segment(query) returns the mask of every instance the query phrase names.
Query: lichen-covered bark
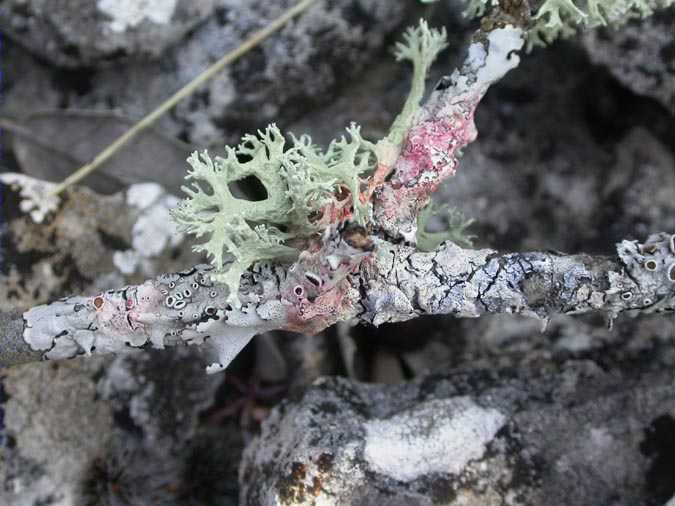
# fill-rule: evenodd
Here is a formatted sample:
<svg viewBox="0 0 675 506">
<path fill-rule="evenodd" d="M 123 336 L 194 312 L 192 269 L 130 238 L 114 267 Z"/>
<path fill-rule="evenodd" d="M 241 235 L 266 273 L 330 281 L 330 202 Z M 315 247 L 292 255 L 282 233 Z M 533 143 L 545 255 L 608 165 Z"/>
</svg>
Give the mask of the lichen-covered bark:
<svg viewBox="0 0 675 506">
<path fill-rule="evenodd" d="M 610 321 L 623 311 L 646 312 L 673 310 L 675 287 L 675 247 L 672 235 L 654 234 L 643 245 L 633 241 L 623 241 L 617 245 L 617 257 L 597 257 L 586 255 L 567 255 L 551 252 L 510 253 L 502 254 L 492 250 L 468 250 L 447 242 L 435 252 L 421 253 L 410 247 L 380 244 L 375 262 L 365 269 L 366 285 L 360 318 L 376 325 L 386 322 L 406 320 L 422 314 L 451 314 L 461 317 L 477 317 L 486 313 L 518 313 L 546 320 L 555 313 L 574 314 L 596 311 L 605 313 Z"/>
<path fill-rule="evenodd" d="M 375 220 L 379 228 L 390 237 L 414 242 L 417 229 L 417 216 L 443 181 L 455 174 L 463 148 L 476 139 L 477 133 L 474 121 L 475 109 L 491 85 L 517 66 L 520 60 L 518 54 L 524 43 L 524 30 L 512 24 L 506 24 L 485 32 L 479 31 L 475 41 L 469 46 L 467 56 L 461 68 L 440 81 L 423 108 L 417 112 L 415 119 L 405 138 L 402 149 L 393 166 L 391 178 L 376 191 L 374 203 Z"/>
<path fill-rule="evenodd" d="M 495 251 L 463 249 L 452 243 L 446 243 L 434 252 L 422 253 L 409 246 L 379 240 L 372 251 L 361 251 L 364 258 L 355 272 L 345 272 L 339 282 L 326 286 L 306 275 L 316 270 L 316 258 L 308 256 L 289 266 L 258 264 L 244 277 L 239 295 L 243 305 L 237 308 L 228 304 L 226 290 L 213 284 L 207 277 L 211 267 L 201 266 L 175 274 L 161 276 L 144 284 L 84 297 L 71 297 L 32 309 L 24 314 L 23 338 L 32 350 L 39 351 L 44 359 L 62 359 L 84 354 L 117 352 L 136 348 L 209 343 L 215 347 L 218 357 L 209 370 L 223 369 L 255 334 L 274 329 L 316 332 L 340 320 L 356 320 L 376 325 L 409 319 L 426 314 L 450 314 L 460 317 L 475 317 L 488 313 L 518 313 L 546 320 L 555 313 L 575 314 L 595 311 L 605 314 L 610 322 L 621 312 L 653 312 L 675 310 L 675 236 L 662 233 L 653 235 L 643 245 L 631 240 L 617 244 L 617 256 L 608 257 L 539 252 L 501 254 Z M 338 266 L 355 256 L 357 249 L 353 247 L 336 261 Z"/>
</svg>

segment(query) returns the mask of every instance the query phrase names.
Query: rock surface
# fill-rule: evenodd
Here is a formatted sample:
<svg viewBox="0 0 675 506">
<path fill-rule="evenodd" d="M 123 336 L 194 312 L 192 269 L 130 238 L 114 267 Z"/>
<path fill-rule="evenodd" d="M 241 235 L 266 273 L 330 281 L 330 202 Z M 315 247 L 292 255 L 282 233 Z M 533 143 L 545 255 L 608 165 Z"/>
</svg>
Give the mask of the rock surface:
<svg viewBox="0 0 675 506">
<path fill-rule="evenodd" d="M 78 496 L 79 479 L 91 463 L 104 449 L 110 440 L 113 427 L 113 413 L 107 404 L 98 399 L 94 377 L 102 371 L 106 360 L 94 359 L 85 363 L 76 361 L 45 367 L 36 367 L 34 363 L 14 368 L 5 373 L 3 384 L 8 398 L 5 408 L 5 425 L 4 436 L 9 444 L 3 445 L 0 472 L 0 503 L 11 506 L 42 504 L 51 497 L 62 504 L 74 504 Z"/>
<path fill-rule="evenodd" d="M 317 380 L 302 397 L 282 402 L 263 425 L 261 435 L 246 449 L 240 471 L 241 505 L 360 504 L 417 505 L 520 505 L 663 504 L 675 491 L 671 472 L 675 457 L 670 433 L 675 427 L 675 389 L 673 372 L 637 373 L 622 378 L 604 371 L 592 362 L 581 361 L 553 370 L 479 370 L 429 376 L 408 384 L 394 387 L 360 384 L 337 378 Z"/>
<path fill-rule="evenodd" d="M 675 5 L 667 9 L 657 12 L 652 16 L 644 20 L 634 21 L 621 28 L 613 30 L 603 29 L 587 32 L 583 38 L 583 44 L 594 62 L 606 66 L 613 75 L 624 85 L 636 93 L 656 99 L 675 114 L 675 39 L 673 35 L 675 28 Z"/>
<path fill-rule="evenodd" d="M 102 0 L 7 0 L 0 5 L 0 22 L 3 31 L 32 51 L 57 65 L 71 67 L 89 65 L 98 65 L 127 56 L 159 57 L 167 47 L 178 42 L 185 34 L 215 12 L 216 0 L 124 0 L 120 1 Z"/>
<path fill-rule="evenodd" d="M 2 451 L 0 502 L 5 505 L 57 504 L 61 505 L 118 504 L 122 505 L 171 504 L 194 495 L 197 480 L 188 465 L 197 455 L 208 454 L 204 439 L 212 446 L 217 439 L 229 439 L 219 431 L 214 432 L 197 431 L 198 415 L 211 404 L 222 377 L 205 375 L 196 349 L 181 348 L 172 353 L 132 354 L 115 358 L 77 360 L 46 367 L 34 364 L 12 369 L 3 382 L 8 397 L 4 433 L 11 443 Z M 228 459 L 220 458 L 220 468 Z"/>
<path fill-rule="evenodd" d="M 217 146 L 220 150 L 225 143 L 237 142 L 243 133 L 262 128 L 271 122 L 297 117 L 311 108 L 326 102 L 329 95 L 350 79 L 357 78 L 369 62 L 384 49 L 387 38 L 406 18 L 414 2 L 390 2 L 386 0 L 322 1 L 242 59 L 226 69 L 160 121 L 160 130 L 200 146 Z M 61 81 L 45 90 L 46 102 L 73 109 L 116 110 L 129 117 L 140 119 L 227 52 L 235 48 L 253 32 L 263 27 L 295 2 L 286 0 L 243 2 L 239 0 L 221 0 L 206 19 L 157 60 L 151 61 L 138 58 L 110 59 L 104 66 L 88 67 L 58 73 Z M 20 61 L 28 57 L 19 49 L 10 49 L 8 77 L 5 87 L 5 113 L 25 115 L 45 108 L 45 103 L 20 99 L 26 96 L 21 84 L 31 85 L 45 71 L 43 63 Z M 145 33 L 139 24 L 138 29 L 131 29 L 123 35 L 133 40 L 133 33 Z M 59 53 L 46 61 L 58 64 L 64 57 Z M 25 36 L 17 36 L 20 43 L 32 35 L 30 29 Z M 127 41 L 128 46 L 140 44 L 148 50 L 140 41 Z M 82 41 L 83 47 L 92 47 L 86 41 Z M 36 43 L 42 49 L 50 44 Z"/>
</svg>

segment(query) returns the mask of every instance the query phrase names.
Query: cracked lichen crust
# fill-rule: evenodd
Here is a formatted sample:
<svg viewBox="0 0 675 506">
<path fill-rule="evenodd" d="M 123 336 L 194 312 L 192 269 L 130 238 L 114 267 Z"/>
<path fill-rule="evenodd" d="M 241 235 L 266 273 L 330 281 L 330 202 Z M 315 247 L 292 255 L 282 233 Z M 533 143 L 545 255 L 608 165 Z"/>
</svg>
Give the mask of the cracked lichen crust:
<svg viewBox="0 0 675 506">
<path fill-rule="evenodd" d="M 597 257 L 538 252 L 501 254 L 489 249 L 477 250 L 463 249 L 451 242 L 430 253 L 423 253 L 409 247 L 392 248 L 389 244 L 379 244 L 376 258 L 365 270 L 369 288 L 367 297 L 362 301 L 364 312 L 359 318 L 374 324 L 407 320 L 423 314 L 450 314 L 460 317 L 476 317 L 488 313 L 514 313 L 538 318 L 546 322 L 554 314 L 576 314 L 594 311 L 604 313 L 610 324 L 622 311 L 634 314 L 671 311 L 675 309 L 675 236 L 665 233 L 652 235 L 644 244 L 633 241 L 623 241 L 617 245 L 617 257 Z"/>
<path fill-rule="evenodd" d="M 162 348 L 166 346 L 209 343 L 216 353 L 217 359 L 207 370 L 214 371 L 223 369 L 254 335 L 269 329 L 283 327 L 285 316 L 279 301 L 261 302 L 259 295 L 252 293 L 244 299 L 242 307 L 236 309 L 227 303 L 227 290 L 211 281 L 209 276 L 212 266 L 201 265 L 180 273 L 163 275 L 141 285 L 112 290 L 89 297 L 75 297 L 65 298 L 48 305 L 38 306 L 25 313 L 23 338 L 32 350 L 41 352 L 43 358 L 51 360 L 91 354 L 124 352 L 147 347 Z M 272 273 L 269 266 L 260 266 L 249 283 L 261 282 L 273 293 L 278 293 L 278 276 Z"/>
<path fill-rule="evenodd" d="M 241 308 L 228 304 L 227 290 L 209 279 L 212 266 L 199 266 L 180 273 L 161 276 L 141 285 L 101 293 L 91 297 L 71 297 L 24 312 L 23 340 L 45 359 L 62 359 L 84 354 L 117 352 L 147 347 L 210 343 L 218 356 L 208 369 L 211 373 L 223 369 L 255 334 L 271 330 L 289 330 L 313 334 L 340 320 L 354 319 L 376 325 L 405 320 L 427 314 L 448 314 L 460 317 L 475 317 L 488 313 L 518 313 L 547 321 L 553 314 L 603 313 L 610 322 L 623 311 L 633 314 L 673 311 L 675 307 L 675 235 L 661 233 L 651 236 L 646 242 L 624 241 L 618 244 L 615 258 L 538 252 L 501 254 L 490 249 L 469 250 L 447 242 L 434 252 L 425 253 L 405 245 L 379 240 L 372 244 L 362 228 L 356 227 L 325 237 L 326 248 L 304 253 L 292 266 L 258 262 L 242 277 Z"/>
</svg>

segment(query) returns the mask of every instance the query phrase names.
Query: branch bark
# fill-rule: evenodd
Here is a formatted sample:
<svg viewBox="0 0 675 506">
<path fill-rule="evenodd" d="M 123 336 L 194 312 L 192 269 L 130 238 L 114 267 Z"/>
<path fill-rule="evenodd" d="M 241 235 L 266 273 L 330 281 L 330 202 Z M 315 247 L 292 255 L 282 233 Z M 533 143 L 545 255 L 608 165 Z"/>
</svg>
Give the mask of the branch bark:
<svg viewBox="0 0 675 506">
<path fill-rule="evenodd" d="M 387 322 L 402 321 L 428 314 L 450 314 L 460 317 L 475 317 L 490 313 L 517 313 L 539 318 L 544 322 L 554 314 L 604 313 L 610 323 L 621 312 L 636 314 L 675 310 L 675 236 L 662 233 L 651 236 L 647 242 L 623 241 L 617 245 L 617 255 L 612 257 L 536 252 L 502 254 L 489 249 L 477 250 L 464 249 L 447 242 L 434 252 L 422 253 L 412 247 L 380 240 L 358 271 L 348 274 L 341 283 L 298 302 L 296 287 L 308 288 L 299 281 L 310 271 L 295 264 L 288 266 L 259 264 L 244 277 L 240 293 L 241 307 L 227 305 L 227 292 L 207 279 L 211 266 L 202 265 L 180 273 L 162 276 L 142 284 L 87 297 L 68 297 L 54 303 L 33 308 L 20 318 L 17 314 L 3 322 L 4 332 L 15 346 L 3 346 L 1 359 L 4 364 L 14 363 L 15 357 L 53 359 L 68 358 L 83 354 L 118 352 L 138 348 L 210 343 L 218 353 L 218 359 L 209 370 L 222 370 L 254 334 L 277 329 L 302 331 L 315 333 L 340 320 L 351 320 L 377 325 Z M 357 248 L 344 244 L 343 236 L 336 234 L 334 256 L 341 247 L 345 257 L 358 254 Z"/>
</svg>

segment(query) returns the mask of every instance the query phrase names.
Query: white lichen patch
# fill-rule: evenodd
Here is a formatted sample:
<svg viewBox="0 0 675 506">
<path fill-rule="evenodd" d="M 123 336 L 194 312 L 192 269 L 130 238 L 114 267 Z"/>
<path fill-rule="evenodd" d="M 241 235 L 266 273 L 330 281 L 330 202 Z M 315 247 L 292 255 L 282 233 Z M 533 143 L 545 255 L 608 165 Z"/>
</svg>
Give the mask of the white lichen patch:
<svg viewBox="0 0 675 506">
<path fill-rule="evenodd" d="M 207 374 L 212 374 L 223 371 L 256 334 L 260 333 L 255 327 L 251 328 L 243 327 L 231 327 L 223 324 L 223 332 L 212 337 L 211 343 L 217 356 L 217 361 L 210 364 L 206 367 Z"/>
<path fill-rule="evenodd" d="M 139 183 L 130 186 L 127 191 L 127 203 L 131 206 L 136 207 L 142 210 L 148 208 L 160 198 L 164 193 L 164 192 L 161 186 L 155 183 Z"/>
<path fill-rule="evenodd" d="M 216 361 L 207 366 L 206 373 L 213 374 L 225 370 L 230 363 L 249 342 L 254 336 L 280 325 L 280 320 L 265 321 L 255 310 L 239 310 L 235 309 L 228 312 L 227 319 L 222 311 L 218 313 L 219 319 L 200 324 L 196 327 L 196 331 L 203 335 L 207 333 L 210 337 L 209 343 L 212 351 L 216 357 Z"/>
<path fill-rule="evenodd" d="M 110 18 L 107 24 L 113 32 L 125 32 L 127 29 L 136 27 L 144 21 L 147 20 L 157 24 L 167 24 L 171 19 L 175 11 L 177 0 L 99 0 L 97 4 L 99 10 Z"/>
<path fill-rule="evenodd" d="M 384 323 L 402 321 L 412 318 L 414 311 L 409 299 L 400 289 L 395 286 L 387 286 L 385 291 L 374 291 L 374 312 L 373 325 L 378 326 Z"/>
<path fill-rule="evenodd" d="M 16 173 L 0 174 L 0 181 L 10 187 L 19 189 L 21 199 L 19 207 L 22 212 L 29 214 L 32 220 L 36 223 L 42 223 L 48 213 L 56 211 L 60 201 L 59 197 L 51 194 L 56 185 L 46 181 L 35 179 L 25 175 Z"/>
<path fill-rule="evenodd" d="M 467 57 L 461 70 L 457 69 L 453 72 L 450 78 L 453 87 L 452 94 L 458 96 L 465 94 L 471 95 L 484 93 L 487 88 L 502 77 L 510 70 L 518 66 L 520 59 L 517 53 L 523 47 L 525 34 L 522 29 L 507 24 L 505 27 L 492 30 L 489 34 L 486 41 L 475 42 L 469 46 Z M 457 100 L 453 100 L 443 106 L 446 114 L 450 114 L 456 107 Z"/>
<path fill-rule="evenodd" d="M 165 193 L 162 187 L 155 183 L 140 183 L 130 186 L 127 192 L 127 204 L 131 207 L 139 210 L 139 216 L 132 229 L 132 249 L 123 251 L 116 251 L 113 255 L 113 264 L 124 274 L 132 274 L 139 271 L 150 274 L 151 270 L 148 259 L 159 256 L 168 247 L 175 247 L 183 241 L 183 235 L 177 231 L 173 222 L 170 218 L 170 210 L 178 204 L 178 199 L 172 195 Z"/>
<path fill-rule="evenodd" d="M 489 47 L 484 65 L 480 69 L 477 74 L 478 83 L 488 85 L 498 80 L 502 77 L 510 70 L 518 66 L 520 59 L 517 53 L 523 46 L 524 42 L 524 33 L 522 29 L 508 25 L 503 28 L 499 28 L 494 30 L 489 33 L 488 38 Z"/>
<path fill-rule="evenodd" d="M 387 419 L 370 421 L 365 424 L 366 435 L 364 453 L 364 458 L 372 470 L 401 481 L 410 481 L 432 473 L 459 474 L 470 461 L 481 458 L 487 445 L 506 421 L 506 417 L 495 409 L 481 407 L 467 397 L 458 397 L 449 399 L 429 401 L 421 404 L 413 410 L 404 412 Z"/>
<path fill-rule="evenodd" d="M 468 274 L 480 266 L 485 264 L 488 256 L 495 253 L 494 250 L 485 249 L 479 250 L 470 250 L 464 249 L 453 243 L 447 243 L 444 247 L 437 252 L 435 256 L 435 260 L 442 268 L 444 273 L 449 277 L 456 277 Z"/>
</svg>

